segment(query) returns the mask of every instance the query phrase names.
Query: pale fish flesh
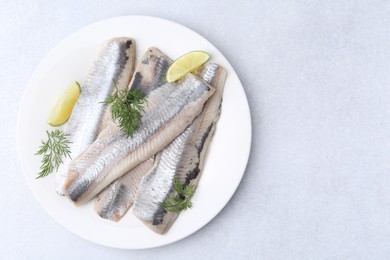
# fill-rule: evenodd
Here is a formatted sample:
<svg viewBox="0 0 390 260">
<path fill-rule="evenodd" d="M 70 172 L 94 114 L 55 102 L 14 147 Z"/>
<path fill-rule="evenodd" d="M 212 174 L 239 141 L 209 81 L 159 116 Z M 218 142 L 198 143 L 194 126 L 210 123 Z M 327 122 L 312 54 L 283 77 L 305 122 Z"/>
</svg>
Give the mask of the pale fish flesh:
<svg viewBox="0 0 390 260">
<path fill-rule="evenodd" d="M 111 141 L 105 145 L 99 154 L 93 158 L 90 158 L 90 162 L 86 168 L 80 171 L 75 167 L 70 169 L 67 181 L 65 185 L 66 192 L 70 199 L 77 204 L 81 204 L 87 202 L 95 196 L 104 188 L 140 163 L 154 155 L 170 143 L 192 123 L 195 117 L 201 113 L 204 104 L 213 93 L 214 89 L 208 84 L 190 73 L 181 80 L 175 83 L 167 83 L 151 91 L 147 97 L 147 103 L 144 110 L 139 129 L 134 133 L 132 138 L 128 138 L 114 123 L 106 127 L 95 142 L 99 143 L 101 135 L 112 136 Z"/>
<path fill-rule="evenodd" d="M 116 180 L 101 192 L 98 195 L 95 201 L 94 207 L 99 216 L 103 218 L 112 220 L 118 222 L 125 214 L 132 205 L 133 204 L 139 183 L 144 175 L 150 170 L 153 165 L 154 159 L 150 158 L 137 166 L 131 170 L 121 177 Z"/>
<path fill-rule="evenodd" d="M 137 191 L 139 183 L 142 178 L 152 167 L 154 160 L 154 156 L 147 160 L 128 172 L 124 175 L 116 180 L 99 193 L 95 201 L 95 210 L 101 217 L 115 221 L 119 221 L 132 205 Z M 150 48 L 143 56 L 134 74 L 133 80 L 130 84 L 130 89 L 140 89 L 146 93 L 150 93 L 151 90 L 166 83 L 166 72 L 172 61 L 157 49 L 155 48 Z M 90 150 L 96 155 L 99 149 L 93 149 L 91 146 Z M 90 157 L 94 155 L 90 153 L 82 157 Z M 79 161 L 74 163 L 80 163 Z"/>
<path fill-rule="evenodd" d="M 223 92 L 226 76 L 225 70 L 221 67 L 215 64 L 206 64 L 200 75 L 204 80 L 208 82 L 215 88 L 215 92 L 212 97 L 208 100 L 202 112 L 187 129 L 168 146 L 157 155 L 153 168 L 141 181 L 134 205 L 133 214 L 140 219 L 150 228 L 154 231 L 160 234 L 166 233 L 178 216 L 179 212 L 169 212 L 160 205 L 165 199 L 177 193 L 173 189 L 173 183 L 174 179 L 185 185 L 191 184 L 196 187 L 203 169 L 206 154 L 208 146 L 215 130 L 216 124 L 220 116 Z"/>
<path fill-rule="evenodd" d="M 64 133 L 69 135 L 71 159 L 74 159 L 87 149 L 92 142 L 96 139 L 99 125 L 101 124 L 105 108 L 102 102 L 113 91 L 113 81 L 115 81 L 121 86 L 128 86 L 134 66 L 135 44 L 133 39 L 121 37 L 108 40 L 103 43 L 98 56 L 91 68 L 83 85 L 81 93 L 74 107 L 71 115 L 64 129 Z M 57 186 L 57 193 L 63 195 L 65 191 L 63 187 L 66 181 L 70 163 L 73 160 L 66 158 L 58 170 L 55 177 Z"/>
<path fill-rule="evenodd" d="M 130 81 L 132 78 L 134 71 L 136 63 L 135 64 L 136 58 L 136 44 L 134 40 L 130 40 L 132 41 L 131 45 L 129 49 L 126 53 L 126 59 L 128 59 L 126 64 L 126 68 L 119 79 L 113 79 L 113 84 L 115 84 L 114 88 L 112 92 L 113 93 L 117 89 L 121 91 L 127 89 Z M 104 109 L 104 113 L 102 117 L 102 120 L 98 128 L 97 134 L 99 134 L 112 120 L 111 105 L 110 105 Z M 124 40 L 128 38 L 121 38 L 122 39 Z"/>
<path fill-rule="evenodd" d="M 129 85 L 129 89 L 133 90 L 137 89 L 141 90 L 148 95 L 153 89 L 166 83 L 166 71 L 172 62 L 169 58 L 156 48 L 153 47 L 148 49 L 142 57 L 140 63 L 138 64 L 131 81 Z M 83 173 L 87 168 L 105 148 L 110 143 L 116 138 L 120 137 L 122 133 L 112 120 L 107 125 L 111 125 L 107 129 L 107 131 L 103 131 L 99 134 L 98 139 L 99 141 L 92 143 L 86 151 L 80 156 L 73 160 L 69 170 Z"/>
</svg>

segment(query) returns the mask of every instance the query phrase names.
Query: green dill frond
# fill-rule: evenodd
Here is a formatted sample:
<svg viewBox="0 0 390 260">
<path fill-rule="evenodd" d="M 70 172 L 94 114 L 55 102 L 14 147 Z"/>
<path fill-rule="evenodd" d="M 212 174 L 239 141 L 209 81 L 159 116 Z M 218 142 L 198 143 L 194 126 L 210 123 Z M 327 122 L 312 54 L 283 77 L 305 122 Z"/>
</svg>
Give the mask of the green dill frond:
<svg viewBox="0 0 390 260">
<path fill-rule="evenodd" d="M 40 171 L 38 174 L 37 178 L 41 178 L 46 176 L 55 170 L 58 170 L 58 168 L 63 162 L 63 158 L 67 157 L 71 158 L 69 148 L 70 143 L 67 138 L 68 135 L 59 130 L 55 130 L 50 132 L 46 130 L 47 136 L 47 141 L 41 141 L 41 145 L 39 149 L 35 155 L 42 155 Z"/>
<path fill-rule="evenodd" d="M 193 207 L 193 205 L 191 201 L 190 201 L 193 196 L 195 192 L 195 186 L 193 185 L 185 185 L 181 184 L 178 180 L 175 179 L 173 183 L 173 188 L 175 193 L 164 200 L 160 205 L 168 211 L 173 212 L 179 212 Z"/>
<path fill-rule="evenodd" d="M 139 128 L 141 121 L 142 114 L 146 101 L 146 97 L 145 93 L 138 89 L 136 90 L 128 90 L 130 89 L 121 90 L 116 87 L 116 91 L 112 95 L 108 96 L 104 102 L 105 105 L 111 105 L 111 111 L 113 120 L 117 120 L 118 123 L 123 132 L 129 137 L 132 137 L 135 131 Z"/>
</svg>

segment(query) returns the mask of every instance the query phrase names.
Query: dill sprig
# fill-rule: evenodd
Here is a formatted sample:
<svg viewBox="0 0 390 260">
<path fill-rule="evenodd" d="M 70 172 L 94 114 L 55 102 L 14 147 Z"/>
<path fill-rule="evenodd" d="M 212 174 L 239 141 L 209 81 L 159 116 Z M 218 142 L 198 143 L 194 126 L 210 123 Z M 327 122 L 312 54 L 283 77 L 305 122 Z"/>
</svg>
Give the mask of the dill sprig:
<svg viewBox="0 0 390 260">
<path fill-rule="evenodd" d="M 179 212 L 187 209 L 192 208 L 193 205 L 191 201 L 190 201 L 193 196 L 195 192 L 195 186 L 190 184 L 185 186 L 175 179 L 173 183 L 173 188 L 176 194 L 170 196 L 164 200 L 161 204 L 162 207 L 171 212 Z"/>
<path fill-rule="evenodd" d="M 67 157 L 71 158 L 69 148 L 70 143 L 67 139 L 68 135 L 59 130 L 55 130 L 50 132 L 46 131 L 48 137 L 47 141 L 41 141 L 41 145 L 39 149 L 35 155 L 43 155 L 41 162 L 42 164 L 40 168 L 40 172 L 38 174 L 37 178 L 41 178 L 46 176 L 50 173 L 55 169 L 58 170 L 58 168 L 63 162 L 63 158 Z"/>
<path fill-rule="evenodd" d="M 125 89 L 123 90 L 117 88 L 116 86 L 116 91 L 112 95 L 108 96 L 104 102 L 105 106 L 106 105 L 112 104 L 111 111 L 113 120 L 117 120 L 121 129 L 125 132 L 128 137 L 132 137 L 134 133 L 139 127 L 141 120 L 144 105 L 146 102 L 146 97 L 145 93 L 138 89 L 134 90 Z"/>
</svg>

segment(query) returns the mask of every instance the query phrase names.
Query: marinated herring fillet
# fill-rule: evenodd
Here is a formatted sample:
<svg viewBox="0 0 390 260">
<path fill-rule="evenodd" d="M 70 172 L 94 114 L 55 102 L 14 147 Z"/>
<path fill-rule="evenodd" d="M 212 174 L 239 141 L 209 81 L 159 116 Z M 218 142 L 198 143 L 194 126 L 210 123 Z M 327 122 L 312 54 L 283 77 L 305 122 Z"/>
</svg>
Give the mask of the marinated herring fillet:
<svg viewBox="0 0 390 260">
<path fill-rule="evenodd" d="M 146 159 L 152 156 L 166 146 L 186 128 L 201 111 L 204 104 L 214 90 L 208 84 L 192 75 L 189 75 L 177 83 L 168 83 L 150 92 L 145 110 L 142 117 L 139 129 L 134 134 L 132 138 L 128 138 L 114 123 L 109 126 L 99 135 L 99 137 L 91 147 L 99 147 L 100 149 L 96 156 L 89 158 L 90 161 L 87 167 L 81 171 L 76 167 L 71 168 L 65 188 L 70 199 L 79 204 L 88 201 L 113 181 Z M 103 139 L 104 144 L 99 146 L 100 139 Z M 105 142 L 110 139 L 109 143 Z"/>
<path fill-rule="evenodd" d="M 122 75 L 120 79 L 118 80 L 114 78 L 112 80 L 112 84 L 114 84 L 114 87 L 112 93 L 116 90 L 114 89 L 117 88 L 120 90 L 124 90 L 128 88 L 129 83 L 132 78 L 134 71 L 136 63 L 135 64 L 136 58 L 136 45 L 134 40 L 132 40 L 132 44 L 131 44 L 130 48 L 126 54 L 127 55 L 126 59 L 128 59 L 126 64 L 127 68 L 124 70 Z M 102 117 L 102 120 L 98 128 L 97 135 L 112 121 L 111 105 L 110 105 L 104 109 L 104 113 Z M 121 39 L 125 39 L 127 38 L 123 38 Z"/>
<path fill-rule="evenodd" d="M 64 133 L 69 135 L 68 139 L 70 142 L 70 154 L 72 159 L 74 159 L 87 149 L 92 142 L 96 139 L 98 128 L 101 123 L 105 108 L 102 103 L 113 90 L 113 79 L 120 86 L 127 86 L 129 82 L 134 65 L 135 46 L 133 40 L 129 38 L 120 37 L 118 38 L 113 38 L 103 43 L 101 49 L 97 58 L 94 62 L 84 83 L 79 97 L 74 107 L 71 115 L 67 123 L 64 128 Z M 58 170 L 55 177 L 57 186 L 57 193 L 63 195 L 64 191 L 63 187 L 66 181 L 71 159 L 66 157 Z"/>
<path fill-rule="evenodd" d="M 170 196 L 177 194 L 173 189 L 173 183 L 174 179 L 185 185 L 191 184 L 196 186 L 199 180 L 203 167 L 208 146 L 215 130 L 216 124 L 220 116 L 222 99 L 226 74 L 225 70 L 221 67 L 215 64 L 206 64 L 200 74 L 203 79 L 211 84 L 215 88 L 215 92 L 211 98 L 207 101 L 202 112 L 184 132 L 180 135 L 169 145 L 157 155 L 152 169 L 141 181 L 134 205 L 133 214 L 140 219 L 150 228 L 155 232 L 162 234 L 166 233 L 178 216 L 180 212 L 169 212 L 160 205 Z"/>
<path fill-rule="evenodd" d="M 99 216 L 103 218 L 112 220 L 118 222 L 125 214 L 131 206 L 133 204 L 139 183 L 144 175 L 150 170 L 153 165 L 154 159 L 150 158 L 131 170 L 121 177 L 116 180 L 105 189 L 99 193 L 95 201 L 94 207 Z"/>
<path fill-rule="evenodd" d="M 156 48 L 153 47 L 148 49 L 142 57 L 136 69 L 129 85 L 129 89 L 134 90 L 138 89 L 142 91 L 146 94 L 149 94 L 153 89 L 166 83 L 165 74 L 167 69 L 172 62 L 169 58 Z M 69 170 L 73 171 L 82 172 L 89 166 L 110 142 L 122 134 L 112 120 L 107 125 L 112 125 L 104 133 L 100 133 L 98 137 L 99 142 L 95 142 L 89 146 L 87 150 L 81 155 L 73 160 Z"/>
<path fill-rule="evenodd" d="M 133 204 L 135 196 L 138 190 L 139 183 L 144 175 L 151 169 L 154 161 L 154 156 L 147 160 L 128 172 L 124 175 L 116 180 L 99 193 L 95 201 L 94 209 L 100 217 L 115 221 L 119 221 Z M 157 87 L 166 83 L 166 72 L 172 61 L 157 49 L 155 48 L 150 48 L 143 56 L 135 71 L 134 76 L 130 85 L 130 89 L 141 89 L 143 92 L 148 93 Z M 91 154 L 85 154 L 86 157 L 94 156 Z"/>
<path fill-rule="evenodd" d="M 171 142 L 190 125 L 196 116 L 200 114 L 204 104 L 213 93 L 214 89 L 207 83 L 191 74 L 176 83 L 167 83 L 151 91 L 147 97 L 147 103 L 144 109 L 139 129 L 135 131 L 132 138 L 128 138 L 114 123 L 106 127 L 95 142 L 99 143 L 100 136 L 112 136 L 111 141 L 103 146 L 101 151 L 95 158 L 91 158 L 87 167 L 81 171 L 77 167 L 70 169 L 67 181 L 65 185 L 66 192 L 70 199 L 77 204 L 81 204 L 88 201 L 95 196 L 104 188 L 128 171 L 155 154 L 161 150 Z"/>
<path fill-rule="evenodd" d="M 115 221 L 119 221 L 131 206 L 132 206 L 134 198 L 133 193 L 136 194 L 138 190 L 139 182 L 142 180 L 138 177 L 142 174 L 138 170 L 135 176 L 132 169 L 130 171 L 104 189 L 97 197 L 95 201 L 95 210 L 101 217 Z M 200 70 L 196 72 L 196 76 L 202 77 L 203 74 L 203 79 L 210 82 L 210 77 L 214 77 L 214 75 L 207 75 L 201 72 L 204 70 Z M 150 64 L 150 62 L 146 62 L 144 58 L 136 70 L 135 75 L 143 72 L 142 67 L 144 67 L 144 64 Z M 143 177 L 150 170 L 151 166 L 148 168 L 144 167 L 145 172 L 143 172 Z M 126 192 L 118 192 L 119 186 L 124 191 L 131 192 L 132 194 L 124 193 Z M 208 69 L 204 71 L 207 71 L 211 74 L 212 70 Z M 133 181 L 127 181 L 127 179 L 133 179 Z M 167 66 L 164 66 L 166 73 Z M 112 212 L 117 212 L 117 214 L 113 214 Z"/>
</svg>

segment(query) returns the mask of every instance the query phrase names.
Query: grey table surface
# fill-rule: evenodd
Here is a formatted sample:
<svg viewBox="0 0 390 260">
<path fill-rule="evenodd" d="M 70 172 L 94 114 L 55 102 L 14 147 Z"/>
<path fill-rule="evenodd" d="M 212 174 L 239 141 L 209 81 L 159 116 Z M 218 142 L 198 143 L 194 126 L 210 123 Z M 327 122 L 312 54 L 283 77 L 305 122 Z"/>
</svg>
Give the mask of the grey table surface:
<svg viewBox="0 0 390 260">
<path fill-rule="evenodd" d="M 277 259 L 388 259 L 390 255 L 390 17 L 390 1 L 242 1 L 109 1 L 3 1 L 0 10 L 0 56 L 1 100 L 0 104 L 2 177 L 0 183 L 0 259 Z M 222 212 L 205 227 L 188 238 L 167 246 L 145 250 L 120 250 L 103 247 L 81 239 L 64 228 L 48 215 L 38 203 L 24 180 L 18 160 L 15 142 L 17 112 L 23 92 L 34 70 L 46 53 L 72 32 L 95 21 L 116 16 L 136 14 L 161 17 L 180 23 L 202 34 L 220 49 L 232 64 L 241 79 L 250 104 L 253 128 L 253 139 L 250 159 L 243 179 L 236 193 Z"/>
</svg>

